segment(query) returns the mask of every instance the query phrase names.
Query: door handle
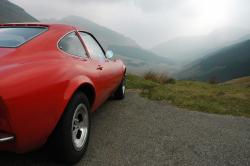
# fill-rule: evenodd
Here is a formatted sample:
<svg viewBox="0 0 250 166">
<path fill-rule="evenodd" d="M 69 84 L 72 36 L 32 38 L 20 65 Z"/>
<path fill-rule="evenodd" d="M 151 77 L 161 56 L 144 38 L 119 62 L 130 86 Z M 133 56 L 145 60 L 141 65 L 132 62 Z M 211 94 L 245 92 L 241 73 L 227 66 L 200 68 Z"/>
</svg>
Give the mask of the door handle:
<svg viewBox="0 0 250 166">
<path fill-rule="evenodd" d="M 97 70 L 103 70 L 103 67 L 100 65 L 98 65 Z"/>
</svg>

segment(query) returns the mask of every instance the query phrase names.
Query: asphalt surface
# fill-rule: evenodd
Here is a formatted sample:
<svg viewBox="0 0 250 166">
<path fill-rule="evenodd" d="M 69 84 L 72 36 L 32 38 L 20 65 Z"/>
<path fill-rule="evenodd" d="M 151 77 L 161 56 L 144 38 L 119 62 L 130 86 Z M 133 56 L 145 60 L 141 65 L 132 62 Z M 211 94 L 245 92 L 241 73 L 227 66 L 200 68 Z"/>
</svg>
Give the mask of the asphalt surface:
<svg viewBox="0 0 250 166">
<path fill-rule="evenodd" d="M 128 92 L 125 100 L 121 101 L 108 101 L 92 116 L 92 128 L 89 147 L 87 153 L 78 166 L 109 166 L 146 165 L 150 166 L 171 165 L 180 165 L 201 166 L 212 165 L 210 166 L 237 165 L 250 165 L 250 118 L 215 115 L 178 109 L 163 103 L 151 101 L 140 97 L 136 92 Z M 26 155 L 19 155 L 11 153 L 0 153 L 0 165 L 62 165 L 55 162 L 48 154 L 47 150 L 44 148 Z"/>
</svg>

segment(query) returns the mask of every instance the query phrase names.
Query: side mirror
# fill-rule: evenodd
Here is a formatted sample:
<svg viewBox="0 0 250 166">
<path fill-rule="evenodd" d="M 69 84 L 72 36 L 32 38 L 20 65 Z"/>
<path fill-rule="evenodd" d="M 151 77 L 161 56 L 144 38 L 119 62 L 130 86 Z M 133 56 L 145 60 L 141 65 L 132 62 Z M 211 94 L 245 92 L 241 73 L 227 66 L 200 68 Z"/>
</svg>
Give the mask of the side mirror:
<svg viewBox="0 0 250 166">
<path fill-rule="evenodd" d="M 111 59 L 115 56 L 114 55 L 113 51 L 109 50 L 106 52 L 106 57 L 109 59 Z"/>
</svg>

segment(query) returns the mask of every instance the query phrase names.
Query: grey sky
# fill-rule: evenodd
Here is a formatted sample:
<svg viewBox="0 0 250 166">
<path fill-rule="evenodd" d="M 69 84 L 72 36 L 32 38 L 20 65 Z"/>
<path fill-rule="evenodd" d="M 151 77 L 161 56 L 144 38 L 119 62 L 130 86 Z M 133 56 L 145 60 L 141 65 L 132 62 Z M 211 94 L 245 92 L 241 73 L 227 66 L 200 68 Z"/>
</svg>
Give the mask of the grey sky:
<svg viewBox="0 0 250 166">
<path fill-rule="evenodd" d="M 50 18 L 61 18 L 70 15 L 76 15 L 84 17 L 101 25 L 105 26 L 132 38 L 144 47 L 149 48 L 159 43 L 178 36 L 184 36 L 203 35 L 219 28 L 234 26 L 245 29 L 250 29 L 250 0 L 44 0 L 40 1 L 28 0 L 9 0 L 24 8 L 28 12 L 35 17 L 39 19 Z"/>
</svg>

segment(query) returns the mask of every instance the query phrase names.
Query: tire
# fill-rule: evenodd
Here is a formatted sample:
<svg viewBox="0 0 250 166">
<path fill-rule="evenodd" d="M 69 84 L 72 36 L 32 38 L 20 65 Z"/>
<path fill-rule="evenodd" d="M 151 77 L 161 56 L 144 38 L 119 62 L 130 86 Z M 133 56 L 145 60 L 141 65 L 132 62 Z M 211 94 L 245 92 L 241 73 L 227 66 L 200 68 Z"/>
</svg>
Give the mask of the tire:
<svg viewBox="0 0 250 166">
<path fill-rule="evenodd" d="M 88 99 L 84 93 L 77 92 L 72 98 L 69 103 L 51 138 L 49 143 L 51 150 L 57 159 L 62 162 L 72 164 L 78 162 L 83 156 L 87 149 L 88 144 L 89 140 L 90 130 L 90 107 Z"/>
<path fill-rule="evenodd" d="M 124 78 L 123 80 L 114 94 L 114 99 L 119 100 L 121 100 L 125 98 L 126 83 L 126 79 Z"/>
</svg>

